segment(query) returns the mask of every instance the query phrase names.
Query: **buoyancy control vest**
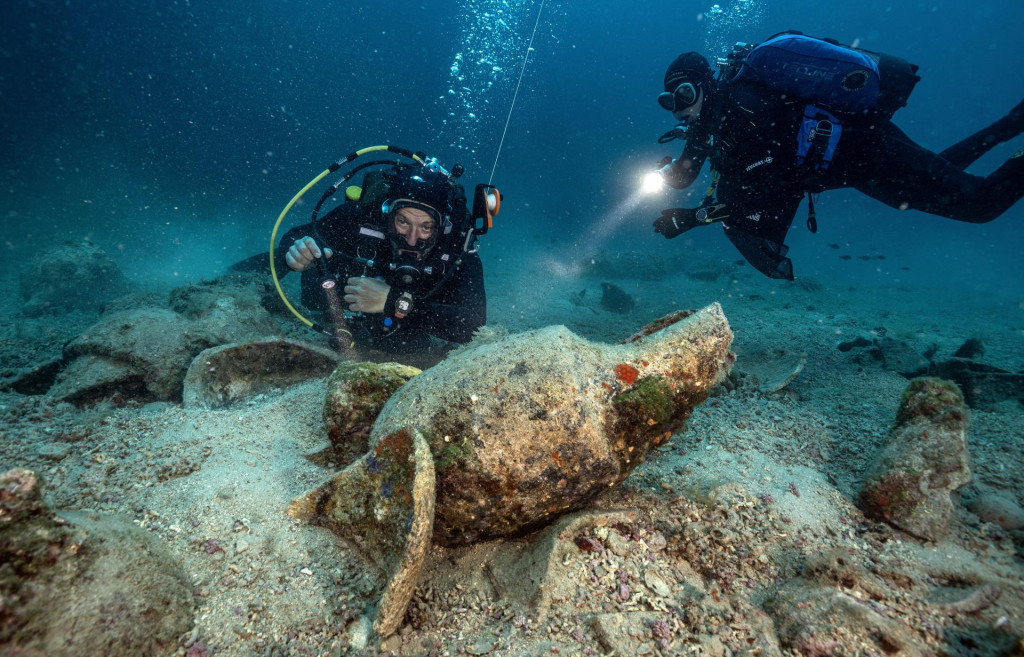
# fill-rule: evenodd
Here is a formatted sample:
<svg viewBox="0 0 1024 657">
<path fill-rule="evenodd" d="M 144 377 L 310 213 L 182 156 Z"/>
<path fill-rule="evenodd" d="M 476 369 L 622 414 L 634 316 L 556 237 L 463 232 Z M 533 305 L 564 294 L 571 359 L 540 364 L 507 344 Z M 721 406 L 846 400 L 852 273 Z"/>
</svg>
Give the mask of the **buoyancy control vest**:
<svg viewBox="0 0 1024 657">
<path fill-rule="evenodd" d="M 728 82 L 747 80 L 816 105 L 838 116 L 851 117 L 870 115 L 890 119 L 897 110 L 905 105 L 920 77 L 917 73 L 918 67 L 901 58 L 841 44 L 833 39 L 810 37 L 794 31 L 774 35 L 758 45 L 737 44 L 724 60 L 719 60 L 721 80 Z"/>
<path fill-rule="evenodd" d="M 825 171 L 832 161 L 842 136 L 844 122 L 863 120 L 889 120 L 898 109 L 905 106 L 920 77 L 917 66 L 899 57 L 841 44 L 834 39 L 811 37 L 792 30 L 774 35 L 760 44 L 737 43 L 727 57 L 718 59 L 720 83 L 726 84 L 743 81 L 755 83 L 787 98 L 804 102 L 804 108 L 796 141 L 795 164 L 811 174 Z M 808 228 L 816 233 L 817 225 L 812 195 L 808 188 Z"/>
</svg>

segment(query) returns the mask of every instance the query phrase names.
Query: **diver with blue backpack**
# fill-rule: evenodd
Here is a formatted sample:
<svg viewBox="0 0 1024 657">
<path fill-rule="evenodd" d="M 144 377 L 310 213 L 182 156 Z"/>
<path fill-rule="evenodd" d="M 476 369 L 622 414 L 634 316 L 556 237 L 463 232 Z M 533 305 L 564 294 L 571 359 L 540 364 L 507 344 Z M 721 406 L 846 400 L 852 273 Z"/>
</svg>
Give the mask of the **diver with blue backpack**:
<svg viewBox="0 0 1024 657">
<path fill-rule="evenodd" d="M 1024 150 L 1019 151 L 986 178 L 968 173 L 964 169 L 995 146 L 1024 133 L 1024 102 L 1016 106 L 1007 116 L 938 154 L 921 147 L 891 122 L 894 112 L 904 106 L 918 80 L 917 67 L 905 60 L 787 31 L 753 47 L 739 43 L 726 58 L 720 59 L 717 79 L 707 59 L 695 52 L 682 53 L 668 66 L 658 103 L 680 123 L 659 139 L 659 144 L 685 138 L 685 149 L 677 159 L 666 158 L 660 171 L 664 183 L 680 190 L 693 184 L 706 161 L 710 160 L 712 181 L 698 208 L 668 208 L 654 222 L 655 231 L 670 239 L 701 225 L 721 223 L 729 239 L 753 266 L 768 277 L 793 280 L 793 270 L 784 241 L 804 194 L 808 197 L 807 229 L 817 231 L 814 196 L 825 190 L 852 187 L 896 209 L 914 209 L 960 221 L 983 224 L 1001 215 L 1024 195 Z"/>
</svg>

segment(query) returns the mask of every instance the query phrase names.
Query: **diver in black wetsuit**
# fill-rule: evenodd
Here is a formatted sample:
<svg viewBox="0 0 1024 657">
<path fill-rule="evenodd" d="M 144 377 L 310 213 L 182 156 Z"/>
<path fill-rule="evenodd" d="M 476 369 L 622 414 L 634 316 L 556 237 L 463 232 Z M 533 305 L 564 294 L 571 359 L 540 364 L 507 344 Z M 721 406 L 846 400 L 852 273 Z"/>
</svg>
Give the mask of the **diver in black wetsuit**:
<svg viewBox="0 0 1024 657">
<path fill-rule="evenodd" d="M 919 146 L 890 121 L 891 114 L 866 113 L 842 118 L 841 131 L 830 146 L 829 162 L 813 164 L 797 154 L 801 128 L 805 124 L 807 101 L 772 88 L 752 76 L 716 80 L 706 58 L 692 51 L 676 58 L 667 69 L 659 104 L 684 125 L 686 144 L 682 154 L 674 160 L 663 160 L 662 177 L 668 185 L 681 190 L 694 182 L 706 160 L 710 159 L 714 181 L 705 200 L 698 209 L 669 208 L 654 223 L 655 231 L 671 239 L 696 226 L 719 222 L 734 245 L 753 266 L 769 277 L 793 280 L 793 271 L 784 241 L 804 193 L 809 195 L 808 229 L 816 230 L 812 194 L 845 187 L 854 188 L 894 208 L 918 210 L 960 221 L 983 224 L 996 218 L 1024 196 L 1024 151 L 1019 151 L 986 178 L 970 174 L 963 170 L 993 147 L 1024 132 L 1024 101 L 995 123 L 938 154 Z M 830 145 L 819 134 L 818 145 Z M 919 79 L 914 75 L 906 94 Z"/>
<path fill-rule="evenodd" d="M 442 169 L 420 166 L 406 166 L 387 173 L 376 185 L 365 185 L 358 200 L 348 200 L 314 223 L 294 227 L 282 237 L 274 257 L 277 271 L 302 271 L 302 304 L 310 309 L 327 311 L 327 300 L 320 284 L 326 272 L 344 282 L 344 301 L 348 309 L 361 314 L 346 320 L 357 344 L 392 353 L 420 352 L 431 348 L 430 336 L 454 343 L 467 343 L 477 329 L 486 323 L 486 302 L 482 263 L 475 249 L 466 250 L 468 212 L 464 190 Z M 323 255 L 327 271 L 322 273 L 312 266 Z"/>
</svg>

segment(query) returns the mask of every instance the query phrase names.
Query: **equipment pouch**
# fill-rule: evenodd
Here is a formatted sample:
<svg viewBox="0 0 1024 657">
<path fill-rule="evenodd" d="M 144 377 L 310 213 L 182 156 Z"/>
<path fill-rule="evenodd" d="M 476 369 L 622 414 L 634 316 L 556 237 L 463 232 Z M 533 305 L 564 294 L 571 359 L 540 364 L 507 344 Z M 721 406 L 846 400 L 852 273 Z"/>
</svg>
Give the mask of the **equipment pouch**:
<svg viewBox="0 0 1024 657">
<path fill-rule="evenodd" d="M 814 105 L 806 105 L 798 136 L 796 159 L 797 166 L 803 166 L 806 162 L 816 171 L 825 171 L 832 161 L 842 133 L 842 126 L 840 121 L 836 116 L 825 110 Z"/>
</svg>

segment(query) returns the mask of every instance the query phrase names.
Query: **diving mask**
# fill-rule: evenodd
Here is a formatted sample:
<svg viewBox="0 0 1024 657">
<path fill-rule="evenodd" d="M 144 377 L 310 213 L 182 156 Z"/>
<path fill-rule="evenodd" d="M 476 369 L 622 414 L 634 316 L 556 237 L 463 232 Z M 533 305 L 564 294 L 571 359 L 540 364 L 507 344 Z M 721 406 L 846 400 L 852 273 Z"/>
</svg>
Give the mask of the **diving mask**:
<svg viewBox="0 0 1024 657">
<path fill-rule="evenodd" d="M 672 112 L 682 111 L 693 105 L 698 99 L 698 90 L 691 82 L 685 82 L 677 86 L 673 92 L 664 92 L 658 95 L 658 102 L 661 107 L 666 110 Z"/>
</svg>

